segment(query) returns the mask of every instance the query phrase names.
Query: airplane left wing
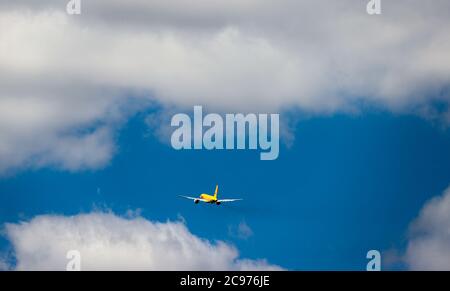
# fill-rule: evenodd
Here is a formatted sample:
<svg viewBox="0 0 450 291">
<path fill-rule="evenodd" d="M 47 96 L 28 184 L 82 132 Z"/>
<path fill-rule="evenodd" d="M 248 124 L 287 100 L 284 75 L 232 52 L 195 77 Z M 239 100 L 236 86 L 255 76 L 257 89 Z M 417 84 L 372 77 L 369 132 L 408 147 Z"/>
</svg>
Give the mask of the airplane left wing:
<svg viewBox="0 0 450 291">
<path fill-rule="evenodd" d="M 201 198 L 190 197 L 188 196 L 179 195 L 180 197 L 192 200 L 196 200 L 200 201 L 205 202 L 207 201 Z"/>
</svg>

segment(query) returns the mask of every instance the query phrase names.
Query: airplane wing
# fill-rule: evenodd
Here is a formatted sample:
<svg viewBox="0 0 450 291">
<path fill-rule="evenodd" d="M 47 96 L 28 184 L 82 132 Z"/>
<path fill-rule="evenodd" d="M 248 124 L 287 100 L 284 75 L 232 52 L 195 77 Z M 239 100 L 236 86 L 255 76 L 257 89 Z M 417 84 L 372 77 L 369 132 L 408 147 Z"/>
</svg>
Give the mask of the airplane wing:
<svg viewBox="0 0 450 291">
<path fill-rule="evenodd" d="M 178 195 L 181 197 L 192 200 L 196 200 L 204 202 L 205 202 L 207 201 L 201 198 L 190 197 L 188 196 Z"/>
<path fill-rule="evenodd" d="M 223 203 L 221 202 L 227 202 L 240 201 L 244 199 L 220 199 L 216 201 Z"/>
</svg>

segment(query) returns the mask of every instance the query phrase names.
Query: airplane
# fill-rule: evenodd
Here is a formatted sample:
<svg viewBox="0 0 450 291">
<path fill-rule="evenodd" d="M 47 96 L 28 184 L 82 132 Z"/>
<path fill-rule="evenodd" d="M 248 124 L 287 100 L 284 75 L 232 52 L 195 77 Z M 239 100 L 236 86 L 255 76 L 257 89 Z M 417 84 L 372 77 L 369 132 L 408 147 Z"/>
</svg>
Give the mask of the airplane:
<svg viewBox="0 0 450 291">
<path fill-rule="evenodd" d="M 194 200 L 194 203 L 197 204 L 201 201 L 206 203 L 219 205 L 223 202 L 230 202 L 244 200 L 242 199 L 217 199 L 218 197 L 218 185 L 216 185 L 214 195 L 210 195 L 205 193 L 201 194 L 198 198 L 180 195 L 179 196 L 187 199 Z"/>
</svg>

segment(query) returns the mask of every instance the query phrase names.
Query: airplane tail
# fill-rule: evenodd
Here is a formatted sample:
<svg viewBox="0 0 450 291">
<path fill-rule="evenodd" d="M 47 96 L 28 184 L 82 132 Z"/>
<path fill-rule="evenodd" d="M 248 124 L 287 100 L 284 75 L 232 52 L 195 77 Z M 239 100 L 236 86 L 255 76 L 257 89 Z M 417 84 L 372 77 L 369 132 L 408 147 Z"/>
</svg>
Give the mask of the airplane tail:
<svg viewBox="0 0 450 291">
<path fill-rule="evenodd" d="M 214 194 L 214 198 L 217 199 L 218 191 L 218 185 L 216 185 L 215 193 Z"/>
</svg>

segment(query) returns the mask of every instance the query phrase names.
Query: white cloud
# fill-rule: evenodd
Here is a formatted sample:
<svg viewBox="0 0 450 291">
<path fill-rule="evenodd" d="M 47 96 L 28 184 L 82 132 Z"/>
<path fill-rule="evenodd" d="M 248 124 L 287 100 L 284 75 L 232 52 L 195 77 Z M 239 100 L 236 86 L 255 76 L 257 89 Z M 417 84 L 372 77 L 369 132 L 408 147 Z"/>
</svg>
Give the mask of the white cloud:
<svg viewBox="0 0 450 291">
<path fill-rule="evenodd" d="M 89 213 L 69 217 L 49 215 L 38 216 L 27 222 L 6 225 L 6 236 L 11 242 L 17 262 L 16 269 L 21 270 L 64 270 L 67 263 L 66 254 L 68 250 L 78 250 L 81 254 L 81 270 L 281 270 L 278 266 L 272 265 L 263 260 L 257 260 L 239 259 L 237 248 L 220 241 L 213 243 L 192 234 L 182 222 L 151 222 L 141 217 L 137 217 L 126 219 L 110 213 Z"/>
<path fill-rule="evenodd" d="M 411 225 L 410 237 L 408 243 L 406 252 L 403 259 L 406 263 L 409 269 L 416 270 L 450 270 L 450 187 L 441 196 L 434 198 L 423 207 L 418 217 Z"/>
<path fill-rule="evenodd" d="M 383 3 L 383 15 L 367 16 L 364 2 L 359 0 L 331 1 L 277 1 L 273 0 L 219 1 L 201 0 L 195 5 L 185 2 L 132 0 L 123 5 L 122 1 L 84 1 L 81 16 L 70 16 L 65 13 L 65 1 L 23 1 L 0 1 L 0 173 L 27 166 L 38 167 L 52 165 L 71 170 L 103 167 L 114 153 L 114 133 L 123 120 L 137 108 L 128 108 L 132 96 L 138 99 L 153 100 L 164 107 L 175 108 L 201 104 L 213 110 L 254 111 L 275 111 L 293 107 L 315 113 L 358 110 L 360 104 L 373 103 L 391 110 L 414 110 L 434 117 L 432 102 L 437 101 L 449 104 L 448 86 L 450 79 L 450 46 L 448 9 L 450 1 L 437 0 L 430 3 L 417 0 L 402 0 Z"/>
</svg>

